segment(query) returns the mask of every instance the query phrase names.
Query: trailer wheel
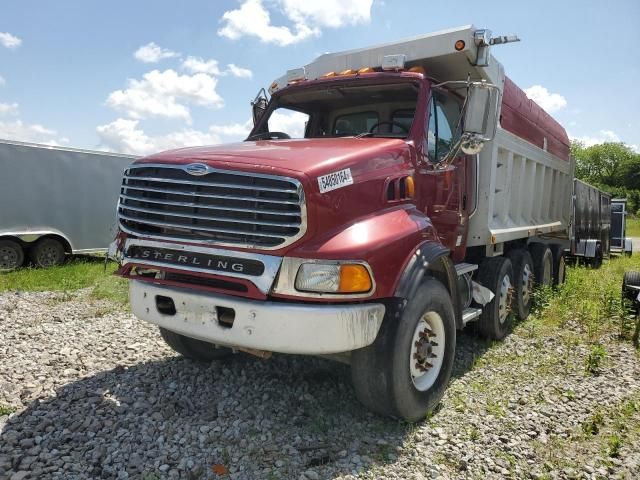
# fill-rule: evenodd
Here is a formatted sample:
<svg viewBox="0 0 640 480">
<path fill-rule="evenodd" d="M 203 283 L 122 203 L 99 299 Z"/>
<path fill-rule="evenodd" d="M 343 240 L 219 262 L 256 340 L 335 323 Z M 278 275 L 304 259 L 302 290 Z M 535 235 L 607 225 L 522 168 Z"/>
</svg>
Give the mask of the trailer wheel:
<svg viewBox="0 0 640 480">
<path fill-rule="evenodd" d="M 504 338 L 509 331 L 512 319 L 512 312 L 513 296 L 515 292 L 512 262 L 506 257 L 494 257 L 485 260 L 480 266 L 479 273 L 479 282 L 494 293 L 494 298 L 483 307 L 483 311 L 477 322 L 477 328 L 480 334 L 486 338 L 498 340 Z"/>
<path fill-rule="evenodd" d="M 566 279 L 566 261 L 564 248 L 560 245 L 556 244 L 552 244 L 550 248 L 551 248 L 553 260 L 553 285 L 558 286 L 564 284 Z"/>
<path fill-rule="evenodd" d="M 513 309 L 518 318 L 522 320 L 527 319 L 532 305 L 534 280 L 533 267 L 533 261 L 529 252 L 525 249 L 517 249 L 509 252 L 508 257 L 512 264 L 515 293 L 513 297 Z"/>
<path fill-rule="evenodd" d="M 538 243 L 531 243 L 529 247 L 532 259 L 533 259 L 534 273 L 534 278 L 536 285 L 552 286 L 553 282 L 553 254 L 546 244 Z"/>
<path fill-rule="evenodd" d="M 30 249 L 29 254 L 31 260 L 36 267 L 46 268 L 58 265 L 64 262 L 65 258 L 65 249 L 62 243 L 58 240 L 54 238 L 44 238 L 37 241 L 34 246 Z"/>
<path fill-rule="evenodd" d="M 351 361 L 352 379 L 357 397 L 370 410 L 385 415 L 402 418 L 410 422 L 419 421 L 438 404 L 443 395 L 450 378 L 455 354 L 456 330 L 454 310 L 449 292 L 440 282 L 428 277 L 418 288 L 415 295 L 404 308 L 400 316 L 396 316 L 397 310 L 389 308 L 375 342 L 369 346 L 352 352 Z"/>
<path fill-rule="evenodd" d="M 211 343 L 195 339 L 161 328 L 160 331 L 162 337 L 169 346 L 175 351 L 185 357 L 196 361 L 209 362 L 230 356 L 232 353 L 231 349 L 217 346 Z"/>
<path fill-rule="evenodd" d="M 0 271 L 11 271 L 23 265 L 24 261 L 24 253 L 22 247 L 18 242 L 11 240 L 0 240 Z"/>
</svg>

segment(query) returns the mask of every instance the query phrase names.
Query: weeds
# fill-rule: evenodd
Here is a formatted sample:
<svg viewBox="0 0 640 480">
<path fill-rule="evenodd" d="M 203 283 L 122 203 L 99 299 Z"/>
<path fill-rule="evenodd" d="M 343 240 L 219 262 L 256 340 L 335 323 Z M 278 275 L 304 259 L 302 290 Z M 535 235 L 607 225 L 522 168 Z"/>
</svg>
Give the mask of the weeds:
<svg viewBox="0 0 640 480">
<path fill-rule="evenodd" d="M 608 437 L 607 444 L 608 449 L 607 454 L 608 452 L 609 457 L 616 458 L 620 456 L 620 450 L 622 446 L 622 440 L 621 436 L 615 433 Z"/>
<path fill-rule="evenodd" d="M 17 409 L 16 407 L 8 406 L 9 405 L 0 404 L 0 416 L 9 415 L 15 412 Z"/>
<path fill-rule="evenodd" d="M 584 434 L 590 436 L 597 435 L 604 424 L 605 419 L 602 411 L 600 410 L 595 411 L 590 418 L 582 424 L 582 430 Z"/>
<path fill-rule="evenodd" d="M 591 349 L 589 354 L 585 361 L 585 372 L 592 375 L 596 375 L 600 373 L 601 364 L 606 357 L 606 352 L 605 347 L 598 343 L 596 343 L 591 346 Z"/>
</svg>

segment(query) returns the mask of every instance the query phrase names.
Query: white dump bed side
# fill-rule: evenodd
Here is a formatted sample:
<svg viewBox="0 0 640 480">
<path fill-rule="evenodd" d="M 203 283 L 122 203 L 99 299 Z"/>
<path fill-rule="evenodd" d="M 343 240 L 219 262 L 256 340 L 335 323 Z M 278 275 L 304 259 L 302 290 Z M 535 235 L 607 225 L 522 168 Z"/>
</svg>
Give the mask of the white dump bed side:
<svg viewBox="0 0 640 480">
<path fill-rule="evenodd" d="M 316 79 L 329 72 L 338 72 L 349 69 L 357 70 L 364 67 L 380 68 L 384 57 L 388 55 L 405 55 L 405 67 L 422 66 L 428 75 L 440 81 L 451 80 L 466 80 L 469 74 L 473 80 L 485 80 L 496 85 L 502 90 L 504 79 L 503 66 L 491 55 L 488 67 L 481 67 L 474 65 L 478 55 L 478 48 L 475 43 L 474 34 L 478 29 L 472 25 L 468 25 L 365 48 L 325 54 L 304 66 L 306 79 Z M 284 75 L 274 81 L 274 87 L 269 90 L 272 92 L 287 85 L 287 76 Z M 464 41 L 464 48 L 458 52 L 454 46 L 458 40 Z"/>
<path fill-rule="evenodd" d="M 571 203 L 575 162 L 560 159 L 503 129 L 498 127 L 495 139 L 485 145 L 479 156 L 479 170 L 477 182 L 477 208 L 470 220 L 467 246 L 482 246 L 547 234 L 567 238 L 571 215 Z"/>
</svg>

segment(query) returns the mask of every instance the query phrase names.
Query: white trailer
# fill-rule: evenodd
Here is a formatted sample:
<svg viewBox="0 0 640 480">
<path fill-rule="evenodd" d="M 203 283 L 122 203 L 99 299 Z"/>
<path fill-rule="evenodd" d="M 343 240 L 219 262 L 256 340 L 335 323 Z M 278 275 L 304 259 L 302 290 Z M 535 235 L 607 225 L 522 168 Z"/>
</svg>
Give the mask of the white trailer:
<svg viewBox="0 0 640 480">
<path fill-rule="evenodd" d="M 117 202 L 123 169 L 134 160 L 133 156 L 4 140 L 0 140 L 0 266 L 0 270 L 10 270 L 21 266 L 27 257 L 36 265 L 44 267 L 61 263 L 67 254 L 83 254 L 105 252 L 116 233 L 116 212 L 114 206 Z"/>
</svg>

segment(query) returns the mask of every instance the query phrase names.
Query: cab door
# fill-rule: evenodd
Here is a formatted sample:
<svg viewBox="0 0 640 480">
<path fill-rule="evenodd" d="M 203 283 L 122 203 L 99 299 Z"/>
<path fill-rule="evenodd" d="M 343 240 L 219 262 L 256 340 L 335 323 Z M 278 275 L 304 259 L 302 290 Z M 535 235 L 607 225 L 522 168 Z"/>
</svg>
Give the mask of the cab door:
<svg viewBox="0 0 640 480">
<path fill-rule="evenodd" d="M 467 164 L 471 160 L 458 149 L 456 144 L 461 132 L 460 118 L 461 104 L 458 98 L 447 92 L 433 91 L 427 111 L 425 126 L 424 139 L 422 143 L 420 168 L 417 169 L 417 188 L 418 206 L 431 220 L 443 245 L 451 249 L 453 261 L 460 261 L 464 259 L 468 221 Z"/>
</svg>

